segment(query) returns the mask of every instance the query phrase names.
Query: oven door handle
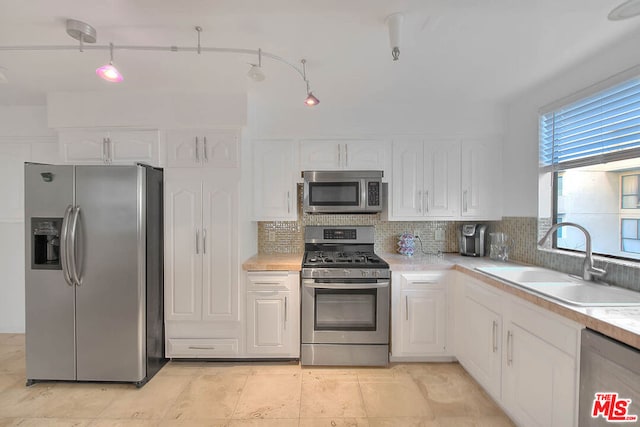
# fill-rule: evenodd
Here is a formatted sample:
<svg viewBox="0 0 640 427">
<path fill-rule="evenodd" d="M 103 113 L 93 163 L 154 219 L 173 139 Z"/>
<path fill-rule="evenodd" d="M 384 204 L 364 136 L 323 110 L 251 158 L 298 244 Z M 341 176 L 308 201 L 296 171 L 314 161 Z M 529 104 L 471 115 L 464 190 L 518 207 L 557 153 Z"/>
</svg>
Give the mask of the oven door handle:
<svg viewBox="0 0 640 427">
<path fill-rule="evenodd" d="M 312 279 L 304 279 L 302 282 L 303 286 L 310 288 L 321 289 L 343 289 L 347 290 L 358 289 L 363 289 L 384 288 L 390 286 L 390 281 L 384 281 L 373 283 L 317 283 Z"/>
</svg>

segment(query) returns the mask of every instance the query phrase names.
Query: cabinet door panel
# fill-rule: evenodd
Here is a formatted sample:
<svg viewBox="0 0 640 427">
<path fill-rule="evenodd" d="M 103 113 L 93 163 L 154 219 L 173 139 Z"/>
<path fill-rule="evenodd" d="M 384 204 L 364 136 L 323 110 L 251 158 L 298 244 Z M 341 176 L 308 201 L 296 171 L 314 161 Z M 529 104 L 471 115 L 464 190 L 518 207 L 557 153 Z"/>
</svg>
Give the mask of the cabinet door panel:
<svg viewBox="0 0 640 427">
<path fill-rule="evenodd" d="M 276 292 L 249 292 L 247 295 L 247 336 L 248 340 L 247 345 L 247 351 L 251 354 L 280 354 L 284 353 L 288 350 L 287 335 L 285 331 L 285 298 L 288 293 Z"/>
<path fill-rule="evenodd" d="M 516 417 L 516 421 L 524 425 L 535 425 L 555 427 L 575 425 L 575 401 L 576 391 L 575 387 L 576 375 L 575 361 L 569 356 L 530 333 L 514 324 L 510 324 L 508 330 L 506 367 L 504 373 L 504 399 Z"/>
<path fill-rule="evenodd" d="M 462 364 L 487 391 L 496 398 L 500 398 L 501 374 L 501 344 L 500 340 L 502 327 L 502 321 L 501 316 L 480 303 L 470 295 L 466 295 L 463 304 L 462 327 L 463 333 L 459 358 Z"/>
<path fill-rule="evenodd" d="M 415 141 L 413 142 L 394 142 L 393 147 L 393 162 L 392 197 L 392 211 L 394 217 L 422 217 L 423 195 L 423 145 L 421 141 Z"/>
<path fill-rule="evenodd" d="M 202 248 L 199 241 L 202 231 L 202 184 L 199 173 L 195 171 L 179 171 L 165 170 L 165 179 L 165 293 L 166 315 L 168 320 L 200 320 L 202 311 Z"/>
<path fill-rule="evenodd" d="M 452 217 L 458 214 L 458 198 L 460 182 L 460 144 L 456 141 L 444 141 L 442 142 L 429 142 L 425 143 L 424 177 L 425 199 L 425 215 L 433 217 Z"/>
<path fill-rule="evenodd" d="M 277 141 L 253 141 L 253 162 L 254 184 L 253 189 L 254 219 L 259 221 L 288 220 L 297 220 L 297 194 L 294 176 L 294 146 L 293 141 L 285 140 Z"/>
<path fill-rule="evenodd" d="M 301 141 L 300 146 L 300 167 L 302 171 L 307 170 L 333 170 L 340 169 L 344 159 L 344 153 L 342 148 L 337 142 L 328 140 L 319 140 L 317 141 Z"/>
<path fill-rule="evenodd" d="M 154 165 L 158 163 L 158 135 L 157 131 L 119 131 L 109 133 L 111 155 L 113 163 L 128 164 L 132 164 L 135 162 L 143 162 Z"/>
<path fill-rule="evenodd" d="M 106 145 L 104 141 L 107 135 L 106 132 L 92 131 L 69 131 L 59 133 L 60 147 L 62 160 L 67 163 L 82 164 L 100 164 L 105 162 L 106 156 Z"/>
<path fill-rule="evenodd" d="M 501 204 L 499 199 L 501 180 L 501 169 L 493 166 L 500 163 L 501 155 L 497 145 L 482 141 L 463 141 L 461 149 L 461 217 L 477 217 L 485 219 L 494 218 L 499 218 L 501 214 Z"/>
<path fill-rule="evenodd" d="M 416 354 L 443 353 L 446 349 L 445 340 L 446 328 L 445 324 L 446 320 L 445 309 L 446 300 L 444 288 L 420 291 L 405 291 L 401 293 L 403 306 L 401 310 L 402 320 L 402 354 Z"/>
<path fill-rule="evenodd" d="M 222 168 L 235 168 L 239 167 L 239 136 L 237 131 L 230 130 L 228 131 L 209 131 L 201 132 L 201 136 L 199 141 L 202 145 L 203 161 L 204 166 Z"/>
<path fill-rule="evenodd" d="M 388 145 L 386 141 L 366 140 L 368 141 L 349 141 L 342 143 L 344 158 L 344 164 L 346 169 L 355 170 L 379 170 L 386 171 L 389 154 Z"/>
<path fill-rule="evenodd" d="M 208 172 L 205 176 L 203 187 L 203 221 L 202 248 L 204 260 L 203 271 L 203 319 L 208 320 L 238 320 L 237 300 L 238 286 L 238 273 L 237 269 L 238 261 L 237 239 L 238 233 L 237 221 L 238 213 L 238 184 L 236 179 L 223 172 Z"/>
<path fill-rule="evenodd" d="M 200 140 L 196 151 L 196 136 L 193 132 L 177 131 L 169 131 L 167 134 L 167 141 L 166 145 L 167 149 L 167 166 L 172 167 L 200 167 L 201 157 L 201 153 Z"/>
</svg>

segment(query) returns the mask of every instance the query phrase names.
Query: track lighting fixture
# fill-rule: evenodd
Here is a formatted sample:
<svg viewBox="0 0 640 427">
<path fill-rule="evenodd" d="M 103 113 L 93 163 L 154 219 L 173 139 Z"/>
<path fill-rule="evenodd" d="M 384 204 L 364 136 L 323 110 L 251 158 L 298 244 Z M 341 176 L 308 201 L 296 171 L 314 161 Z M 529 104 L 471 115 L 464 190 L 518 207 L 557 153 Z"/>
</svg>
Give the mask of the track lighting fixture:
<svg viewBox="0 0 640 427">
<path fill-rule="evenodd" d="M 265 76 L 261 68 L 262 67 L 261 62 L 262 57 L 262 53 L 261 49 L 258 49 L 258 64 L 251 64 L 250 63 L 251 67 L 247 73 L 248 77 L 257 82 L 265 81 Z"/>
<path fill-rule="evenodd" d="M 122 81 L 123 77 L 121 73 L 113 65 L 113 43 L 110 43 L 110 62 L 96 69 L 96 74 L 101 78 L 106 81 L 114 83 L 118 83 Z"/>
<path fill-rule="evenodd" d="M 640 0 L 627 0 L 612 10 L 608 15 L 608 19 L 613 21 L 622 20 L 634 17 L 640 15 Z"/>
<path fill-rule="evenodd" d="M 403 22 L 403 15 L 400 13 L 396 13 L 391 15 L 386 18 L 386 23 L 388 27 L 389 37 L 390 46 L 392 50 L 392 55 L 393 61 L 398 61 L 400 53 L 400 28 Z"/>
<path fill-rule="evenodd" d="M 303 78 L 306 84 L 307 97 L 306 97 L 304 101 L 305 105 L 310 106 L 314 106 L 320 103 L 319 99 L 313 95 L 313 94 L 310 89 L 310 84 L 306 76 L 306 59 L 302 59 L 301 62 L 303 69 Z"/>
<path fill-rule="evenodd" d="M 302 60 L 302 69 L 298 66 L 277 55 L 257 49 L 222 48 L 218 47 L 201 47 L 200 39 L 202 28 L 196 25 L 197 37 L 197 47 L 162 46 L 118 45 L 117 48 L 121 50 L 150 51 L 158 52 L 163 51 L 174 53 L 180 52 L 215 53 L 250 55 L 258 55 L 258 64 L 253 64 L 246 75 L 256 81 L 262 81 L 266 78 L 262 70 L 262 58 L 266 57 L 289 66 L 301 76 L 307 87 L 307 97 L 305 101 L 305 105 L 316 105 L 320 101 L 310 92 L 310 84 L 306 76 L 305 60 Z M 96 31 L 91 25 L 72 19 L 68 19 L 66 31 L 69 36 L 80 42 L 79 49 L 81 53 L 87 50 L 110 50 L 110 63 L 97 69 L 96 73 L 102 78 L 111 82 L 119 82 L 123 80 L 122 74 L 113 66 L 114 46 L 112 42 L 107 45 L 85 45 L 85 43 L 94 44 L 97 39 Z M 75 50 L 77 46 L 45 45 L 27 46 L 0 46 L 0 51 L 50 51 Z M 0 83 L 3 83 L 3 72 L 0 68 Z"/>
</svg>

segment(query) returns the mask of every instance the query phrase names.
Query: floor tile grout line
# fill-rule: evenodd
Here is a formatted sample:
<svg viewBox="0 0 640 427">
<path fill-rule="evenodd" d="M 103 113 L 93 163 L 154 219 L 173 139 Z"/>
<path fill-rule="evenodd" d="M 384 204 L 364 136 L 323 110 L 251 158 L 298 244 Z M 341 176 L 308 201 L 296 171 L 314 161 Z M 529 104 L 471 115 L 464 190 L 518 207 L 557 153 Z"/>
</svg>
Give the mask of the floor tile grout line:
<svg viewBox="0 0 640 427">
<path fill-rule="evenodd" d="M 245 377 L 244 384 L 243 382 L 242 390 L 238 396 L 234 406 L 233 412 L 232 410 L 231 415 L 228 420 L 230 422 L 235 419 L 234 416 L 235 416 L 240 402 L 243 394 L 245 393 L 247 385 L 248 380 L 251 375 L 246 373 Z"/>
<path fill-rule="evenodd" d="M 178 401 L 178 400 L 186 391 L 197 377 L 192 377 L 194 376 L 189 375 L 190 379 L 183 387 L 182 389 L 176 396 L 172 401 L 171 403 L 167 404 L 162 415 L 158 420 L 162 421 L 167 419 L 166 417 L 169 411 L 169 409 L 173 407 Z"/>
<path fill-rule="evenodd" d="M 359 375 L 356 370 L 356 376 L 358 384 L 358 389 L 362 403 L 362 404 L 366 419 L 369 420 L 369 415 L 364 397 L 364 395 L 362 391 L 362 387 L 360 379 L 360 375 Z"/>
</svg>

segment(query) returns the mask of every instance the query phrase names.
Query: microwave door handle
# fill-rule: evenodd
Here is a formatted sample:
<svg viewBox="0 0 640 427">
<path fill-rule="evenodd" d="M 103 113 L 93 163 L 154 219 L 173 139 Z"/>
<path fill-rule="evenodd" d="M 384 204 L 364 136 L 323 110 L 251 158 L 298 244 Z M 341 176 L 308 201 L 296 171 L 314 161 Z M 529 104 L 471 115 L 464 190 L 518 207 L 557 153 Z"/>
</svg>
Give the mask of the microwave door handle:
<svg viewBox="0 0 640 427">
<path fill-rule="evenodd" d="M 361 181 L 361 194 L 360 199 L 361 201 L 360 206 L 363 210 L 367 208 L 368 199 L 367 186 L 367 182 L 364 178 Z"/>
<path fill-rule="evenodd" d="M 68 261 L 69 255 L 68 251 L 69 247 L 68 237 L 69 231 L 69 223 L 71 214 L 73 209 L 73 205 L 69 205 L 66 209 L 64 215 L 62 225 L 60 241 L 60 258 L 63 274 L 65 281 L 69 286 L 73 286 L 73 282 L 70 273 Z"/>
</svg>

